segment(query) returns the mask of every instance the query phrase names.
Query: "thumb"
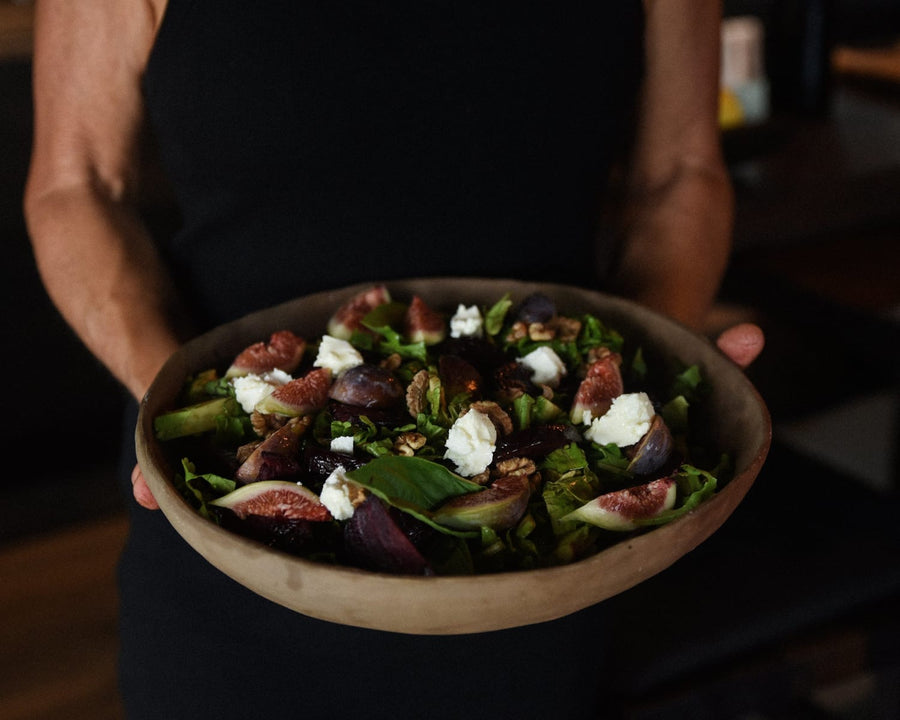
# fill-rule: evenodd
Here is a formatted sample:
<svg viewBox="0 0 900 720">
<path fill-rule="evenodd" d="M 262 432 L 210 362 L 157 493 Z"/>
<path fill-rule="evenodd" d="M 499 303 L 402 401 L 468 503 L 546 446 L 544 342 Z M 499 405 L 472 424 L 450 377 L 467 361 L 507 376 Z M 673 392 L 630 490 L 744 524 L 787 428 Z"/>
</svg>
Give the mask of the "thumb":
<svg viewBox="0 0 900 720">
<path fill-rule="evenodd" d="M 137 465 L 133 468 L 131 479 L 133 487 L 133 494 L 136 501 L 143 507 L 150 510 L 155 510 L 160 508 L 144 478 L 139 466 Z"/>
<path fill-rule="evenodd" d="M 716 343 L 720 350 L 741 368 L 746 368 L 756 359 L 763 349 L 765 342 L 764 334 L 760 327 L 752 323 L 741 323 L 725 330 L 718 337 Z"/>
</svg>

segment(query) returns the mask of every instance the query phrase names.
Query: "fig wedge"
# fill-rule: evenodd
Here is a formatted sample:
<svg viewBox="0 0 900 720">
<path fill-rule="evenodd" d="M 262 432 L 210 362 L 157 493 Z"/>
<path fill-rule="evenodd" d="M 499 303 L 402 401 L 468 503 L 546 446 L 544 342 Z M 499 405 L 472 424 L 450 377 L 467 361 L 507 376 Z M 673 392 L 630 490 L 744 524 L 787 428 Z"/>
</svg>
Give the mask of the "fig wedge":
<svg viewBox="0 0 900 720">
<path fill-rule="evenodd" d="M 580 384 L 576 392 L 570 412 L 570 419 L 575 424 L 582 424 L 586 411 L 594 418 L 599 417 L 607 412 L 612 403 L 612 400 L 624 392 L 624 384 L 620 369 L 622 358 L 618 353 L 610 353 L 594 362 L 589 366 L 585 377 Z"/>
<path fill-rule="evenodd" d="M 433 519 L 440 524 L 459 530 L 477 530 L 483 527 L 489 527 L 495 530 L 504 530 L 514 527 L 526 511 L 531 492 L 528 478 L 518 475 L 512 475 L 497 479 L 482 491 L 455 497 L 442 505 L 433 513 Z"/>
<path fill-rule="evenodd" d="M 311 416 L 300 418 L 292 418 L 283 426 L 270 435 L 258 445 L 236 471 L 235 478 L 242 483 L 249 483 L 268 480 L 293 478 L 301 475 L 302 467 L 299 458 L 300 440 L 310 425 Z"/>
<path fill-rule="evenodd" d="M 233 491 L 208 504 L 229 509 L 241 520 L 251 516 L 313 521 L 327 521 L 332 519 L 330 512 L 320 501 L 317 495 L 308 489 L 294 482 L 277 480 L 270 480 L 250 484 Z"/>
<path fill-rule="evenodd" d="M 410 342 L 422 342 L 426 345 L 435 345 L 445 340 L 447 324 L 443 317 L 424 302 L 417 294 L 412 300 L 404 315 L 404 331 L 407 338 Z"/>
<path fill-rule="evenodd" d="M 677 491 L 676 481 L 671 478 L 661 478 L 641 485 L 601 495 L 562 518 L 563 521 L 574 520 L 582 521 L 607 530 L 618 531 L 630 531 L 639 527 L 638 521 L 651 519 L 674 507 Z"/>
<path fill-rule="evenodd" d="M 636 475 L 647 476 L 655 472 L 665 465 L 671 456 L 674 446 L 674 442 L 671 432 L 661 416 L 657 414 L 653 418 L 650 427 L 638 444 L 634 446 L 630 454 L 631 458 L 627 469 Z"/>
<path fill-rule="evenodd" d="M 276 414 L 294 417 L 313 413 L 323 408 L 327 402 L 328 392 L 331 385 L 331 371 L 326 368 L 318 368 L 312 370 L 302 377 L 293 380 L 281 386 L 257 404 L 256 409 L 260 412 L 268 414 Z"/>
<path fill-rule="evenodd" d="M 327 326 L 329 335 L 344 340 L 349 340 L 355 331 L 365 330 L 362 321 L 373 309 L 391 301 L 390 295 L 386 287 L 382 285 L 376 285 L 355 295 L 342 305 L 330 318 Z"/>
<path fill-rule="evenodd" d="M 258 342 L 251 345 L 236 356 L 226 373 L 227 378 L 240 377 L 251 373 L 261 375 L 276 369 L 291 373 L 299 366 L 306 348 L 306 341 L 288 330 L 272 333 L 268 342 Z"/>
</svg>

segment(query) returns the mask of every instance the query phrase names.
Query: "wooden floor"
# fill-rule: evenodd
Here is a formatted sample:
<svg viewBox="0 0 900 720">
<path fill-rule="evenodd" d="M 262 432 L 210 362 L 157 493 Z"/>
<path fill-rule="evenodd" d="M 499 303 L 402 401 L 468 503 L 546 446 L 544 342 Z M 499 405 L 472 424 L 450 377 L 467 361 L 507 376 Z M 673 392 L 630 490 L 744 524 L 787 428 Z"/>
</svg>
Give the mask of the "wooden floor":
<svg viewBox="0 0 900 720">
<path fill-rule="evenodd" d="M 117 720 L 123 717 L 116 686 L 117 616 L 115 565 L 127 530 L 127 521 L 119 516 L 5 545 L 0 552 L 0 720 Z"/>
</svg>

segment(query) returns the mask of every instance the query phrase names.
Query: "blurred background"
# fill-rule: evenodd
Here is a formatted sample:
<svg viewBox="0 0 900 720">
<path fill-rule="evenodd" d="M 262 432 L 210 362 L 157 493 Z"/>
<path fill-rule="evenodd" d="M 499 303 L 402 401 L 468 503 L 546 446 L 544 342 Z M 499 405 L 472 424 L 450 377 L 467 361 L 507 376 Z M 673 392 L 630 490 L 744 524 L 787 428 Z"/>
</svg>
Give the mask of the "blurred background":
<svg viewBox="0 0 900 720">
<path fill-rule="evenodd" d="M 895 0 L 733 0 L 725 3 L 721 121 L 723 142 L 737 192 L 736 248 L 715 319 L 722 326 L 746 318 L 762 325 L 769 339 L 765 353 L 749 372 L 772 412 L 775 435 L 770 457 L 744 504 L 713 538 L 660 575 L 610 601 L 615 648 L 612 671 L 622 692 L 609 703 L 623 718 L 900 718 L 900 400 L 900 4 Z M 103 719 L 121 717 L 115 686 L 116 619 L 115 564 L 127 527 L 114 478 L 123 394 L 69 331 L 41 289 L 20 211 L 31 138 L 30 60 L 32 4 L 0 0 L 0 231 L 7 259 L 0 267 L 6 294 L 0 329 L 4 338 L 8 455 L 0 491 L 0 720 Z M 168 223 L 172 215 L 163 192 L 149 187 L 146 211 L 150 222 Z"/>
</svg>

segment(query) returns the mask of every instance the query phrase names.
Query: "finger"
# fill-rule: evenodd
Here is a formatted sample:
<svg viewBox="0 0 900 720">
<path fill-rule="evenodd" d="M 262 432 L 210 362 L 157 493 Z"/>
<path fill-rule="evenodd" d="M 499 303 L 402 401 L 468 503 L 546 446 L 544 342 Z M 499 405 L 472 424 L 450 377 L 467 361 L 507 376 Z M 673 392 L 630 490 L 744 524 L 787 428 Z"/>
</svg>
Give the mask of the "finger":
<svg viewBox="0 0 900 720">
<path fill-rule="evenodd" d="M 143 476 L 139 466 L 136 465 L 132 473 L 131 479 L 133 487 L 133 494 L 136 501 L 143 507 L 150 510 L 157 510 L 159 506 L 152 493 Z"/>
<path fill-rule="evenodd" d="M 719 349 L 734 362 L 742 368 L 748 367 L 760 354 L 765 344 L 764 334 L 760 327 L 752 323 L 741 323 L 722 332 L 716 342 Z"/>
</svg>

